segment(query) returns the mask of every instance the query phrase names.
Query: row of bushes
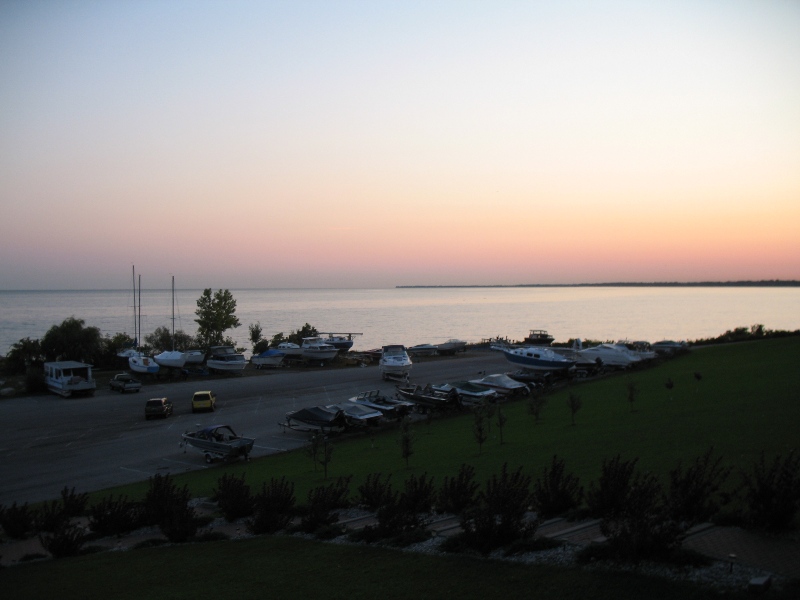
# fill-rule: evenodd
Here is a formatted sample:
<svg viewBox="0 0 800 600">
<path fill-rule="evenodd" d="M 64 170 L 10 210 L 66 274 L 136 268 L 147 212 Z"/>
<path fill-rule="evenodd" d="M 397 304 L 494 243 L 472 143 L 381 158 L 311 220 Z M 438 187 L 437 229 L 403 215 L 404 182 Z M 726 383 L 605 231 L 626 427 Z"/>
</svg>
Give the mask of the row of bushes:
<svg viewBox="0 0 800 600">
<path fill-rule="evenodd" d="M 680 464 L 669 473 L 667 486 L 654 475 L 637 469 L 637 459 L 624 460 L 618 455 L 603 462 L 600 477 L 585 490 L 576 476 L 568 472 L 564 461 L 556 455 L 537 479 L 505 465 L 481 487 L 475 480 L 475 469 L 465 463 L 454 477 L 445 477 L 439 489 L 426 473 L 408 476 L 401 491 L 394 489 L 390 478 L 374 472 L 351 494 L 349 476 L 310 490 L 304 505 L 297 506 L 293 483 L 283 477 L 264 482 L 255 494 L 243 476 L 222 475 L 212 495 L 226 521 L 244 520 L 251 534 L 267 534 L 289 529 L 325 537 L 339 536 L 345 531 L 338 524 L 340 510 L 355 505 L 375 513 L 377 523 L 350 534 L 354 540 L 404 545 L 427 538 L 427 527 L 436 512 L 457 515 L 463 532 L 447 540 L 442 548 L 452 551 L 471 550 L 486 554 L 498 548 L 530 548 L 540 520 L 560 515 L 602 519 L 601 529 L 608 541 L 603 552 L 620 559 L 665 558 L 676 550 L 689 527 L 715 518 L 738 494 L 744 507 L 741 521 L 773 529 L 790 528 L 800 507 L 800 458 L 793 451 L 770 462 L 762 456 L 750 473 L 742 473 L 740 484 L 727 493 L 722 489 L 731 472 L 711 450 L 687 465 Z M 76 554 L 90 538 L 124 534 L 145 526 L 157 526 L 172 543 L 194 539 L 201 522 L 189 506 L 189 489 L 176 487 L 169 476 L 152 477 L 144 500 L 133 503 L 123 496 L 104 498 L 87 508 L 87 496 L 64 488 L 61 498 L 31 510 L 28 505 L 0 507 L 0 523 L 8 536 L 21 539 L 36 530 L 44 547 L 55 557 Z M 71 524 L 72 518 L 86 513 L 91 534 Z"/>
</svg>

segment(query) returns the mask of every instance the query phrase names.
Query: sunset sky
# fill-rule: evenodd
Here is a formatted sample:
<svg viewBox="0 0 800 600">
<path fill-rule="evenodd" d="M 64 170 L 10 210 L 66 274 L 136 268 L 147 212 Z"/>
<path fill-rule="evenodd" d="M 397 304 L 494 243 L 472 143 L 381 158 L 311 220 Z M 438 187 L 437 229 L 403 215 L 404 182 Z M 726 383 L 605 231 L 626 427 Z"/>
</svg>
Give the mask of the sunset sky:
<svg viewBox="0 0 800 600">
<path fill-rule="evenodd" d="M 170 274 L 185 288 L 340 287 L 389 287 L 397 285 L 800 279 L 800 2 L 785 0 L 579 2 L 359 1 L 3 1 L 0 13 L 0 289 L 122 288 L 129 284 L 132 264 L 155 286 L 168 287 Z"/>
</svg>

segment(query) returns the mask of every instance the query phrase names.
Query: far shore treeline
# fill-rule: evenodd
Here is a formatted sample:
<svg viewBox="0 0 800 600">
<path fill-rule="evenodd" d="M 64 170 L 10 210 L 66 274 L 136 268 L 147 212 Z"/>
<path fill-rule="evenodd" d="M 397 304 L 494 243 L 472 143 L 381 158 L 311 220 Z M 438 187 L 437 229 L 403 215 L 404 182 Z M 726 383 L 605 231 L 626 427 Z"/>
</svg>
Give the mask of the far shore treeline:
<svg viewBox="0 0 800 600">
<path fill-rule="evenodd" d="M 451 285 L 399 285 L 394 287 L 399 289 L 406 288 L 525 288 L 578 287 L 800 287 L 800 281 L 794 280 L 760 280 L 756 281 L 738 281 L 716 282 L 711 281 L 699 282 L 620 282 L 567 284 L 563 283 L 553 284 L 544 283 L 540 284 L 514 284 L 506 285 L 502 284 L 492 285 L 479 284 Z"/>
</svg>

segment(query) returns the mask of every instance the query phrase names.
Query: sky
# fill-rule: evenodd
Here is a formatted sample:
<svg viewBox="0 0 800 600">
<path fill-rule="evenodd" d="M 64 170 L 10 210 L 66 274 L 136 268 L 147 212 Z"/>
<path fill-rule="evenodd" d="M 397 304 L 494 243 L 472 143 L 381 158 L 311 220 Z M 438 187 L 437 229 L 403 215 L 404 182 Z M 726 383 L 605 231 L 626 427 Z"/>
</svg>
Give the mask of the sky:
<svg viewBox="0 0 800 600">
<path fill-rule="evenodd" d="M 375 288 L 402 285 L 498 285 L 620 282 L 800 279 L 800 2 L 788 0 L 595 1 L 296 1 L 0 0 L 0 289 L 100 289 L 128 287 L 132 264 L 152 287 L 206 288 Z"/>
</svg>

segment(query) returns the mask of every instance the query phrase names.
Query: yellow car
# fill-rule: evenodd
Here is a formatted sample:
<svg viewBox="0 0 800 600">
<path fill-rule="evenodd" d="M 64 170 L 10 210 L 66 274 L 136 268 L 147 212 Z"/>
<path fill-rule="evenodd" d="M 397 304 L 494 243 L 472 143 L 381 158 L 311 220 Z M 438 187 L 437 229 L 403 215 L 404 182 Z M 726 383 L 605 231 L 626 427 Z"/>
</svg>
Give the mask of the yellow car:
<svg viewBox="0 0 800 600">
<path fill-rule="evenodd" d="M 214 411 L 216 403 L 216 395 L 211 391 L 199 391 L 194 393 L 192 400 L 192 412 L 205 411 Z"/>
</svg>

